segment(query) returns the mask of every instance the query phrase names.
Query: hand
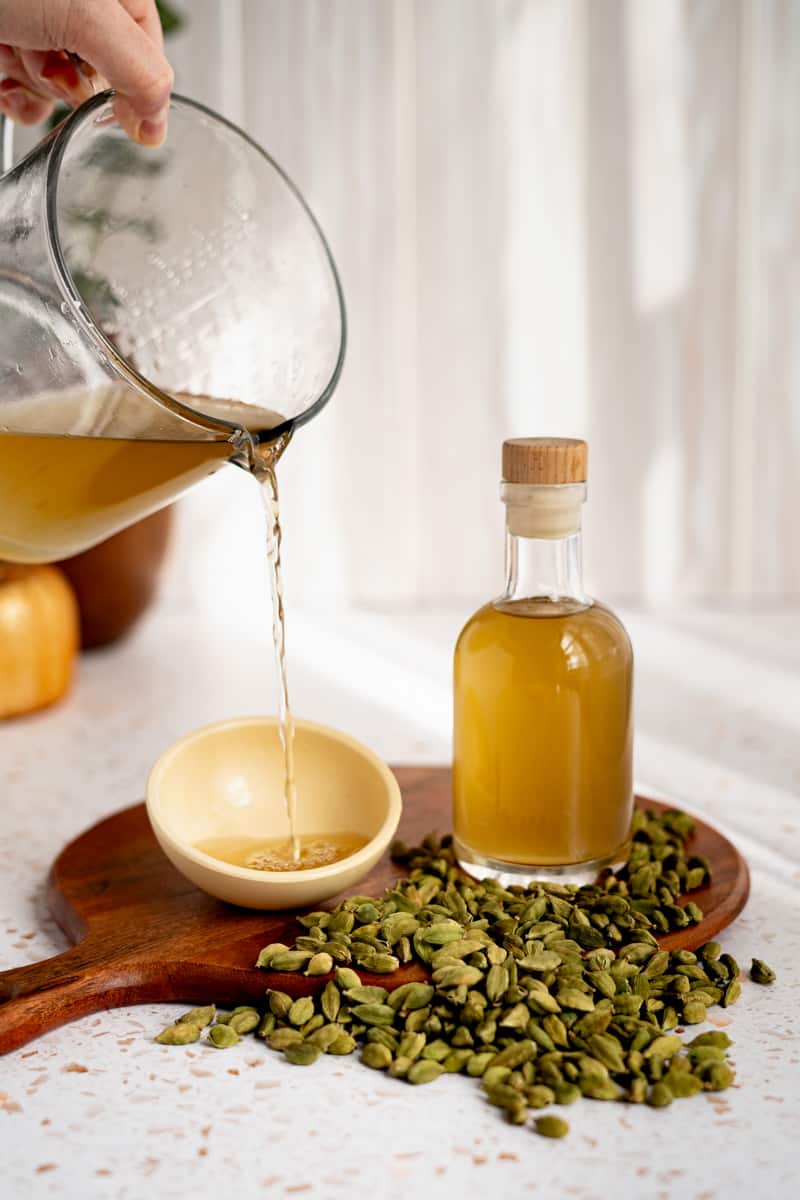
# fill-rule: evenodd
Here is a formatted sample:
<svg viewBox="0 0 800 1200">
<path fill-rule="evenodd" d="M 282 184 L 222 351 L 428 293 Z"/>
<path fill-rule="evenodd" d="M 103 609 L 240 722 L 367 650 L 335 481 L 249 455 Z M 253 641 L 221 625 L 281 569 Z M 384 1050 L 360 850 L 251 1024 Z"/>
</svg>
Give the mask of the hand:
<svg viewBox="0 0 800 1200">
<path fill-rule="evenodd" d="M 116 118 L 131 137 L 145 145 L 160 145 L 166 134 L 168 102 L 173 83 L 173 72 L 163 52 L 163 35 L 154 0 L 5 0 L 0 9 L 0 110 L 13 120 L 30 125 L 45 120 L 52 110 L 54 97 L 75 107 L 93 94 L 90 78 L 117 91 L 113 104 Z M 72 52 L 87 65 L 80 71 L 65 52 Z"/>
</svg>

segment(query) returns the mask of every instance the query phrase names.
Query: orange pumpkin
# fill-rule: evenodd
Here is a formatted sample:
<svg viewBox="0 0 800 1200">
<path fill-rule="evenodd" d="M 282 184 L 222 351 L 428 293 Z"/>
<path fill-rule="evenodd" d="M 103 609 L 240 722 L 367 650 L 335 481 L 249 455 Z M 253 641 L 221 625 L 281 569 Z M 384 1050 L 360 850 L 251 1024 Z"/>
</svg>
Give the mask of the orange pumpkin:
<svg viewBox="0 0 800 1200">
<path fill-rule="evenodd" d="M 79 643 L 79 619 L 77 602 L 71 586 L 61 571 L 52 566 L 24 565 L 0 563 L 0 718 L 7 718 L 36 710 L 52 703 L 62 696 L 71 684 Z"/>
</svg>

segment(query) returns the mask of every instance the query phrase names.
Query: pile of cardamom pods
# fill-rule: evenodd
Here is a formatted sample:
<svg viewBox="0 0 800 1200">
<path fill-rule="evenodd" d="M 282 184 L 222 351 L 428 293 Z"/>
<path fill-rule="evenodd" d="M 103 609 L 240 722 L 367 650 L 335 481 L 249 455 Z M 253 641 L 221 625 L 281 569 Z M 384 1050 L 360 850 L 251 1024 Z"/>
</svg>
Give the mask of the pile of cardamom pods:
<svg viewBox="0 0 800 1200">
<path fill-rule="evenodd" d="M 281 990 L 267 990 L 264 1012 L 246 1005 L 219 1015 L 212 1004 L 183 1015 L 155 1039 L 164 1044 L 192 1044 L 206 1027 L 208 1042 L 221 1049 L 254 1032 L 294 1065 L 310 1065 L 323 1054 L 345 1055 L 360 1049 L 363 1064 L 413 1084 L 430 1083 L 444 1073 L 462 1073 L 480 1080 L 488 1102 L 504 1111 L 511 1123 L 526 1124 L 529 1110 L 571 1104 L 580 1097 L 667 1106 L 675 1099 L 727 1088 L 735 1077 L 725 1053 L 732 1043 L 724 1031 L 705 1032 L 685 1044 L 675 1029 L 704 1022 L 709 1007 L 733 1005 L 741 990 L 739 965 L 713 941 L 695 952 L 661 950 L 656 936 L 702 920 L 697 904 L 678 900 L 710 879 L 709 862 L 686 852 L 694 822 L 677 809 L 655 813 L 635 810 L 629 859 L 621 870 L 580 888 L 548 883 L 504 887 L 493 880 L 476 881 L 457 867 L 449 838 L 426 837 L 419 848 L 396 842 L 392 856 L 410 871 L 379 899 L 353 895 L 332 911 L 313 912 L 298 919 L 305 930 L 291 948 L 277 942 L 262 949 L 257 967 L 328 978 L 317 994 L 296 999 Z M 407 983 L 392 990 L 363 983 L 355 967 L 374 975 L 388 975 L 412 961 L 426 967 L 431 981 Z M 570 1128 L 562 1118 L 549 1114 L 534 1119 L 533 1128 L 543 1136 L 562 1137 Z M 770 984 L 776 976 L 766 964 L 754 958 L 749 977 L 758 984 Z"/>
</svg>

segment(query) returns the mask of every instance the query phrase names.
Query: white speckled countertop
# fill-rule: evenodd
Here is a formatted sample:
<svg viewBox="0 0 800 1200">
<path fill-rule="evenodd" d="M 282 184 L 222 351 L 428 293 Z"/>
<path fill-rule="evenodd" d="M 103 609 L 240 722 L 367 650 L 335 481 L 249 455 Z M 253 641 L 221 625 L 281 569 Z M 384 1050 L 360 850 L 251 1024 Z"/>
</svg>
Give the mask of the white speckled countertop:
<svg viewBox="0 0 800 1200">
<path fill-rule="evenodd" d="M 678 1102 L 665 1112 L 585 1101 L 568 1110 L 572 1133 L 566 1142 L 550 1142 L 501 1121 L 471 1081 L 449 1077 L 416 1089 L 366 1070 L 354 1061 L 325 1059 L 301 1072 L 252 1039 L 230 1052 L 157 1046 L 151 1036 L 181 1010 L 171 1006 L 145 1006 L 100 1014 L 54 1032 L 0 1060 L 0 1193 L 4 1199 L 236 1196 L 480 1197 L 488 1195 L 590 1200 L 647 1196 L 649 1200 L 719 1200 L 743 1193 L 773 1199 L 798 1196 L 800 1178 L 800 612 L 719 613 L 626 616 L 637 653 L 637 779 L 642 786 L 663 792 L 723 829 L 749 858 L 753 890 L 746 910 L 721 940 L 742 961 L 757 953 L 778 969 L 779 981 L 768 989 L 746 982 L 736 1008 L 713 1015 L 735 1038 L 736 1087 L 725 1093 Z M 209 616 L 159 608 L 122 647 L 83 658 L 78 686 L 67 702 L 47 713 L 0 727 L 0 970 L 46 957 L 66 944 L 45 909 L 44 882 L 49 863 L 63 844 L 104 814 L 140 799 L 148 766 L 172 738 L 206 721 L 272 707 L 271 659 L 261 636 L 240 623 L 213 631 Z M 297 714 L 345 727 L 394 762 L 441 762 L 449 759 L 450 651 L 464 613 L 311 615 L 292 612 L 289 639 L 293 696 Z"/>
</svg>

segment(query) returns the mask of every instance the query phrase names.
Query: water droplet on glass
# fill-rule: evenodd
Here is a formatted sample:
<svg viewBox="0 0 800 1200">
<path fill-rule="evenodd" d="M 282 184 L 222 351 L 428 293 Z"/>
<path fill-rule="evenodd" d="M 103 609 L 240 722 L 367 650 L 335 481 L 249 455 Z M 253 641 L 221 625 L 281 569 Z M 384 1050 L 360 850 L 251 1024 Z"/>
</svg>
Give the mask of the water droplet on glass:
<svg viewBox="0 0 800 1200">
<path fill-rule="evenodd" d="M 23 373 L 23 367 L 21 363 L 17 363 L 15 368 L 17 373 L 20 375 L 24 374 Z"/>
<path fill-rule="evenodd" d="M 69 312 L 69 306 L 66 301 L 62 301 L 60 305 L 60 310 L 62 314 L 67 315 Z"/>
</svg>

